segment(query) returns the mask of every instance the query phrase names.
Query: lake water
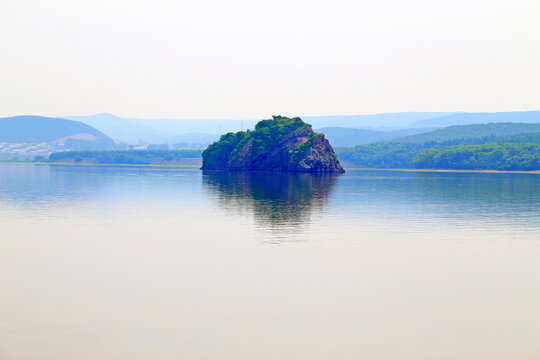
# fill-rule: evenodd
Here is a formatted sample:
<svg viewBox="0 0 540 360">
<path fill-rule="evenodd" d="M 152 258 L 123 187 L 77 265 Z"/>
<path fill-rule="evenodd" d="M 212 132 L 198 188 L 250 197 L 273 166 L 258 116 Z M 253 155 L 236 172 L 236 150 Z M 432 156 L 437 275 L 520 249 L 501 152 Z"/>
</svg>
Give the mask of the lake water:
<svg viewBox="0 0 540 360">
<path fill-rule="evenodd" d="M 540 359 L 540 174 L 423 173 L 382 171 L 351 171 L 341 176 L 314 176 L 307 174 L 239 173 L 203 172 L 193 169 L 137 167 L 92 167 L 0 164 L 0 359 L 270 359 L 289 360 L 347 359 Z"/>
</svg>

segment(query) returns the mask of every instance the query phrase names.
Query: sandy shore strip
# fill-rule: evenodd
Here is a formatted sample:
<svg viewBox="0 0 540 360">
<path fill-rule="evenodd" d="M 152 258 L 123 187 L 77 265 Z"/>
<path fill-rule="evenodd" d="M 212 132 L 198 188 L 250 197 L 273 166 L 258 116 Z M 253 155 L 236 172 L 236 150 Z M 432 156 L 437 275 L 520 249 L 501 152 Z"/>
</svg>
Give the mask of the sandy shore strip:
<svg viewBox="0 0 540 360">
<path fill-rule="evenodd" d="M 507 173 L 514 174 L 540 174 L 540 170 L 525 171 L 521 171 L 501 170 L 468 170 L 446 169 L 391 169 L 369 168 L 345 168 L 346 171 L 393 171 L 416 172 L 444 173 L 499 173 L 503 174 Z"/>
</svg>

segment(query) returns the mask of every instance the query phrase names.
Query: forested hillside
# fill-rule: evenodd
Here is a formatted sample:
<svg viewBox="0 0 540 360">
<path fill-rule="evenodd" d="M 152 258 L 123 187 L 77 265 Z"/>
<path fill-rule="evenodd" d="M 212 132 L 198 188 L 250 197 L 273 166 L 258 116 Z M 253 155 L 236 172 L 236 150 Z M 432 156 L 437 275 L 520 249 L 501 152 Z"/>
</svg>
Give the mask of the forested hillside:
<svg viewBox="0 0 540 360">
<path fill-rule="evenodd" d="M 502 146 L 506 144 L 515 144 L 515 146 L 507 149 L 526 149 L 517 144 L 540 144 L 540 124 L 514 124 L 503 123 L 495 124 L 457 126 L 386 142 L 380 142 L 352 147 L 336 147 L 336 153 L 341 161 L 350 166 L 365 168 L 412 168 L 416 167 L 414 160 L 417 155 L 429 149 L 439 150 L 455 146 L 465 146 L 489 144 L 498 144 Z M 480 147 L 471 147 L 470 151 L 480 151 Z M 505 133 L 514 133 L 514 135 L 492 135 Z M 486 136 L 477 136 L 487 133 L 493 134 Z M 532 163 L 525 166 L 529 169 Z M 527 132 L 536 130 L 538 132 Z M 408 139 L 413 141 L 403 141 Z M 519 162 L 524 166 L 524 162 Z"/>
<path fill-rule="evenodd" d="M 464 145 L 456 146 L 452 146 L 439 149 L 429 149 L 422 152 L 415 157 L 414 162 L 415 168 L 426 169 L 461 169 L 465 170 L 472 169 L 515 170 L 540 170 L 540 144 L 533 144 L 527 143 L 523 144 L 507 143 L 502 144 Z"/>
</svg>

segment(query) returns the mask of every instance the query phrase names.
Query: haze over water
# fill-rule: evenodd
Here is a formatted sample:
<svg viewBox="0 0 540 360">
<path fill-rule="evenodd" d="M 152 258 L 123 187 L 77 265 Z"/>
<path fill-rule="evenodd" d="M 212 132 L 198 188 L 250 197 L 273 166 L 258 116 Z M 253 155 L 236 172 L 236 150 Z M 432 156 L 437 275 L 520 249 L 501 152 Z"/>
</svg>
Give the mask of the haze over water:
<svg viewBox="0 0 540 360">
<path fill-rule="evenodd" d="M 0 164 L 0 359 L 412 359 L 539 359 L 540 327 L 540 175 L 528 174 L 437 173 L 374 171 L 350 171 L 340 177 L 299 174 L 203 172 L 193 169 L 138 167 L 92 167 Z"/>
</svg>

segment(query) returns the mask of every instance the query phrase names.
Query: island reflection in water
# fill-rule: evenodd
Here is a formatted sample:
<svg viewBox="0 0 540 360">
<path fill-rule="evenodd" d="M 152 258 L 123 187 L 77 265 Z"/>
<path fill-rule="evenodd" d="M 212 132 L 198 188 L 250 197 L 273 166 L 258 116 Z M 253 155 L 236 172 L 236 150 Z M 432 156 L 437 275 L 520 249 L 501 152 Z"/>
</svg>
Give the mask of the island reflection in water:
<svg viewBox="0 0 540 360">
<path fill-rule="evenodd" d="M 540 176 L 525 174 L 440 173 L 352 170 L 338 177 L 267 173 L 203 173 L 195 169 L 140 167 L 94 167 L 0 164 L 0 345 L 5 359 L 262 359 L 401 359 L 405 353 L 410 359 L 532 359 L 538 353 L 540 284 Z"/>
<path fill-rule="evenodd" d="M 218 171 L 203 171 L 203 185 L 216 196 L 221 206 L 229 211 L 252 211 L 256 223 L 262 228 L 274 231 L 284 230 L 289 231 L 301 231 L 301 225 L 306 225 L 310 223 L 312 214 L 321 214 L 336 183 L 339 175 L 323 174 L 268 172 L 240 172 Z"/>
</svg>

